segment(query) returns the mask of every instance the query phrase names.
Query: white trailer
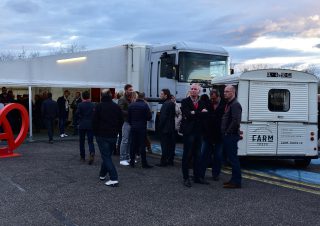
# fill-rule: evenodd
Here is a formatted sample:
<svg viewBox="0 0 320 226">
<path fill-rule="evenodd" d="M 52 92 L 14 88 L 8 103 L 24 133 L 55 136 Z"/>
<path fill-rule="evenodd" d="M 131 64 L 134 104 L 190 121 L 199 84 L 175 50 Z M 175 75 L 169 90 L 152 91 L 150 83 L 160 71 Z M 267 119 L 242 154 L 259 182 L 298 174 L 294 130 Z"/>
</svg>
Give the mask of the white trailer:
<svg viewBox="0 0 320 226">
<path fill-rule="evenodd" d="M 314 75 L 298 71 L 279 69 L 267 69 L 244 72 L 244 73 L 232 75 L 212 79 L 213 85 L 219 88 L 223 94 L 223 89 L 226 84 L 231 84 L 237 86 L 237 96 L 238 100 L 242 106 L 241 139 L 238 144 L 238 156 L 246 156 L 276 158 L 295 159 L 296 164 L 302 166 L 307 166 L 311 159 L 318 158 L 318 154 L 317 135 L 318 131 L 317 124 L 317 96 L 318 78 Z"/>
<path fill-rule="evenodd" d="M 155 130 L 156 118 L 160 108 L 159 101 L 160 89 L 167 88 L 175 95 L 178 100 L 186 96 L 190 82 L 210 82 L 213 77 L 225 75 L 229 72 L 229 57 L 227 52 L 222 48 L 205 44 L 179 42 L 174 44 L 162 45 L 146 45 L 128 44 L 105 49 L 85 51 L 83 52 L 58 55 L 41 57 L 25 60 L 21 60 L 0 63 L 0 84 L 3 86 L 25 86 L 29 87 L 29 97 L 32 87 L 97 88 L 113 88 L 117 91 L 123 89 L 124 85 L 128 83 L 132 84 L 135 90 L 146 92 L 145 93 L 150 102 L 150 106 L 153 113 L 153 119 L 148 125 L 148 129 Z"/>
</svg>

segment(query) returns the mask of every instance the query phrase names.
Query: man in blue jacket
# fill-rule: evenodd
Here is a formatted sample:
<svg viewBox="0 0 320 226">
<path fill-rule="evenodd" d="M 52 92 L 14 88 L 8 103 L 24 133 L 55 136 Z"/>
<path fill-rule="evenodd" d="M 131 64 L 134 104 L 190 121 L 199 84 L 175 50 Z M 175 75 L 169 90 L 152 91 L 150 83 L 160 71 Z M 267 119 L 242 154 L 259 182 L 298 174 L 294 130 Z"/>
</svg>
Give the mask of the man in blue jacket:
<svg viewBox="0 0 320 226">
<path fill-rule="evenodd" d="M 78 103 L 76 112 L 75 113 L 78 119 L 79 127 L 79 131 L 80 153 L 80 160 L 85 163 L 85 135 L 87 135 L 89 150 L 90 156 L 88 164 L 90 165 L 93 163 L 94 159 L 95 151 L 93 140 L 92 118 L 93 115 L 94 105 L 90 100 L 90 94 L 87 90 L 82 93 L 83 102 L 79 103 Z"/>
<path fill-rule="evenodd" d="M 131 103 L 128 108 L 128 122 L 131 127 L 131 134 L 132 140 L 130 152 L 130 166 L 134 168 L 135 158 L 136 154 L 140 153 L 141 157 L 142 168 L 152 168 L 152 166 L 148 165 L 146 158 L 146 146 L 145 142 L 147 130 L 147 123 L 152 117 L 148 104 L 144 101 L 145 95 L 143 92 L 139 93 L 136 102 Z"/>
</svg>

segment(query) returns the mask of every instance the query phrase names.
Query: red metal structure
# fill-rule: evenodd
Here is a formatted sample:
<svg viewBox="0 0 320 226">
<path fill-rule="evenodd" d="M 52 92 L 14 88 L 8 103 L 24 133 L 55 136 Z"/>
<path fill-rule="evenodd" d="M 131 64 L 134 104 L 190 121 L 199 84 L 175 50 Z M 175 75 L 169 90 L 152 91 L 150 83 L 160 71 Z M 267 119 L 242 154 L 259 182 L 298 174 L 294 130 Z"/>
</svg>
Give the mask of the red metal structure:
<svg viewBox="0 0 320 226">
<path fill-rule="evenodd" d="M 7 104 L 4 108 L 0 110 L 0 126 L 2 127 L 3 131 L 4 132 L 0 132 L 0 140 L 6 140 L 7 142 L 7 146 L 1 147 L 0 148 L 0 158 L 6 158 L 11 157 L 20 156 L 20 154 L 14 153 L 12 152 L 21 145 L 26 137 L 27 133 L 28 133 L 29 123 L 29 118 L 28 113 L 24 106 L 20 104 L 13 103 L 11 104 Z M 8 113 L 13 110 L 17 110 L 20 112 L 22 121 L 21 128 L 19 134 L 15 138 L 11 127 L 11 126 L 7 118 Z"/>
</svg>

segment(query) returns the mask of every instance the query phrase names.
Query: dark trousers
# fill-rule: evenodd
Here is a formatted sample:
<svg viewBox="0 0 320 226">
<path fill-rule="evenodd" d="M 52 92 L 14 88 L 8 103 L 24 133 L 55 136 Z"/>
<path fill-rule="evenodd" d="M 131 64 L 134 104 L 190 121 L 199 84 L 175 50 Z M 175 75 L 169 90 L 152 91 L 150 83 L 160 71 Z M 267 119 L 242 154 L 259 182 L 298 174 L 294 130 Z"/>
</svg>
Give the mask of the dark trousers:
<svg viewBox="0 0 320 226">
<path fill-rule="evenodd" d="M 111 159 L 112 153 L 112 147 L 116 142 L 116 138 L 110 138 L 100 137 L 96 137 L 97 144 L 98 144 L 101 155 L 102 161 L 100 172 L 100 176 L 103 177 L 107 175 L 108 172 L 111 180 L 118 180 L 118 176 L 117 171 L 112 161 L 112 157 Z"/>
<path fill-rule="evenodd" d="M 160 136 L 161 148 L 162 152 L 161 161 L 162 164 L 172 163 L 174 158 L 175 150 L 175 134 L 173 133 L 161 133 Z"/>
<path fill-rule="evenodd" d="M 232 176 L 230 182 L 235 183 L 233 184 L 241 185 L 241 173 L 240 162 L 237 153 L 238 148 L 237 144 L 239 140 L 239 135 L 233 134 L 229 135 L 227 135 L 223 136 L 223 147 L 227 154 L 227 156 L 232 168 Z"/>
<path fill-rule="evenodd" d="M 45 127 L 46 127 L 49 139 L 49 141 L 52 141 L 53 139 L 53 133 L 54 123 L 54 119 L 50 119 L 46 118 L 44 119 Z"/>
<path fill-rule="evenodd" d="M 89 129 L 80 129 L 79 132 L 79 136 L 80 152 L 80 156 L 83 158 L 85 158 L 85 135 L 87 135 L 88 144 L 89 148 L 90 155 L 94 155 L 95 154 L 95 150 L 93 140 L 94 135 L 93 134 L 93 130 Z"/>
<path fill-rule="evenodd" d="M 193 163 L 193 172 L 194 178 L 198 178 L 200 177 L 199 166 L 199 159 L 201 147 L 201 137 L 200 133 L 198 134 L 192 133 L 194 134 L 184 135 L 183 138 L 183 150 L 182 163 L 182 167 L 183 179 L 188 179 L 189 177 L 189 162 L 192 157 Z"/>
<path fill-rule="evenodd" d="M 60 116 L 59 119 L 59 126 L 60 134 L 64 134 L 65 132 L 65 127 L 67 119 L 67 117 L 65 116 Z"/>
<path fill-rule="evenodd" d="M 205 176 L 206 169 L 208 166 L 210 162 L 212 165 L 212 176 L 216 177 L 220 175 L 222 163 L 222 143 L 218 142 L 214 144 L 213 143 L 203 139 L 201 148 L 200 165 L 200 177 L 202 178 L 206 177 Z"/>
<path fill-rule="evenodd" d="M 134 165 L 135 155 L 140 153 L 142 166 L 147 165 L 146 156 L 146 146 L 145 142 L 146 136 L 146 129 L 141 129 L 131 128 L 131 139 L 132 139 L 130 151 L 130 163 Z"/>
</svg>

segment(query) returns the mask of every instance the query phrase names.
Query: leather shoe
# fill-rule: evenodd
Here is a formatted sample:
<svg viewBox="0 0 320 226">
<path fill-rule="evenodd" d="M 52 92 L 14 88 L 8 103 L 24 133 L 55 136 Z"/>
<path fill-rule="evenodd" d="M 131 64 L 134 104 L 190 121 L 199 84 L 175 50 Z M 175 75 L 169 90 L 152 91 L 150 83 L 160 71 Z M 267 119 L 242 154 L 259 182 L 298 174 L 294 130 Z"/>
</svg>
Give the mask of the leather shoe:
<svg viewBox="0 0 320 226">
<path fill-rule="evenodd" d="M 191 179 L 186 179 L 183 181 L 183 185 L 190 188 L 191 187 L 192 187 L 190 180 Z"/>
<path fill-rule="evenodd" d="M 207 185 L 211 184 L 210 183 L 204 179 L 202 178 L 196 178 L 195 180 L 194 178 L 194 183 L 202 184 Z"/>
<path fill-rule="evenodd" d="M 223 188 L 227 188 L 232 189 L 241 188 L 241 185 L 240 184 L 236 184 L 229 182 L 231 183 L 227 183 L 223 185 Z"/>
<path fill-rule="evenodd" d="M 145 168 L 148 169 L 149 168 L 153 168 L 153 166 L 146 164 L 141 166 L 143 167 L 141 168 Z"/>
</svg>

